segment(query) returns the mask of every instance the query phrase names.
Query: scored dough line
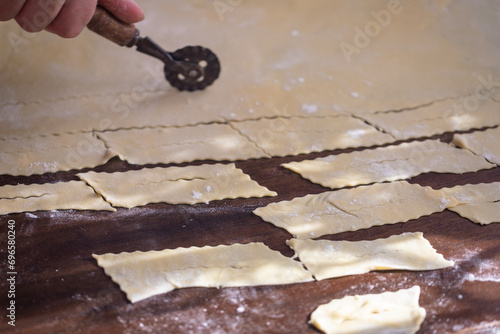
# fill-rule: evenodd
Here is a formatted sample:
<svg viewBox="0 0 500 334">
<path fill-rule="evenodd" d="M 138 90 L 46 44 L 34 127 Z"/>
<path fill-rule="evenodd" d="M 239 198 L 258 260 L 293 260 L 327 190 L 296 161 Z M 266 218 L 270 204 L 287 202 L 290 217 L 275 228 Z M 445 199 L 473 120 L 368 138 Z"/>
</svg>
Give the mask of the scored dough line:
<svg viewBox="0 0 500 334">
<path fill-rule="evenodd" d="M 360 115 L 351 115 L 351 117 L 359 120 L 363 122 L 367 125 L 373 128 L 377 131 L 384 134 L 391 136 L 396 142 L 397 140 L 397 138 L 396 138 L 390 133 L 386 131 L 382 128 L 375 125 L 371 123 Z M 390 145 L 394 144 L 394 142 L 392 143 L 388 143 L 388 145 Z"/>
<path fill-rule="evenodd" d="M 264 149 L 264 148 L 259 145 L 248 136 L 245 135 L 239 130 L 235 127 L 233 125 L 234 122 L 227 122 L 228 125 L 242 137 L 246 139 L 249 144 L 253 144 L 255 147 L 259 149 L 266 154 L 271 157 L 274 156 L 269 152 Z"/>
<path fill-rule="evenodd" d="M 111 202 L 107 200 L 105 196 L 99 192 L 89 183 L 87 181 L 80 178 L 78 178 L 82 181 L 89 187 L 95 192 L 93 193 L 95 193 L 100 196 L 103 200 L 104 201 L 110 205 L 111 207 L 116 209 Z"/>
<path fill-rule="evenodd" d="M 478 157 L 481 158 L 490 163 L 498 166 L 499 165 L 495 162 L 490 160 L 486 157 L 481 154 L 475 152 L 469 148 L 465 146 L 461 146 L 457 144 L 454 140 L 455 138 L 450 142 L 456 147 L 465 150 L 469 151 L 469 152 Z M 470 133 L 483 132 L 493 129 L 499 128 L 500 126 L 500 125 L 496 125 L 489 127 L 485 127 L 484 129 L 480 130 L 475 130 L 471 132 Z M 455 131 L 457 132 L 454 132 L 459 134 L 464 133 L 464 132 L 465 131 Z M 465 132 L 466 133 L 468 133 L 469 132 Z"/>
<path fill-rule="evenodd" d="M 461 95 L 451 96 L 440 98 L 424 103 L 414 106 L 399 109 L 395 110 L 388 110 L 376 111 L 372 113 L 375 114 L 383 114 L 394 113 L 398 113 L 411 110 L 417 110 L 419 109 L 428 107 L 436 103 L 443 102 L 449 100 L 453 100 L 463 98 L 471 95 L 472 93 L 470 94 L 465 94 Z"/>
<path fill-rule="evenodd" d="M 0 200 L 11 200 L 22 199 L 39 198 L 47 196 L 50 196 L 54 194 L 47 193 L 43 193 L 45 194 L 37 195 L 24 196 L 8 197 L 0 197 Z"/>
</svg>

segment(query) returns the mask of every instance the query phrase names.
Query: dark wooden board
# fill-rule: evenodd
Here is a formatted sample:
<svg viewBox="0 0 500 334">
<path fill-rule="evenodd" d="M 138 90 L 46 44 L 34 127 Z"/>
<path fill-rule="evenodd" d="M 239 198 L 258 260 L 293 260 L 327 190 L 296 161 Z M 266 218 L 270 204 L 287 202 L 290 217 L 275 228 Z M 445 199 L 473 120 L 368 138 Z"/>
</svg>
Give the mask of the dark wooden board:
<svg viewBox="0 0 500 334">
<path fill-rule="evenodd" d="M 329 190 L 308 181 L 279 165 L 284 162 L 303 160 L 351 150 L 338 150 L 293 157 L 240 161 L 235 164 L 260 184 L 278 192 L 279 197 L 225 200 L 195 205 L 152 204 L 131 209 L 120 209 L 116 212 L 95 212 L 68 210 L 13 214 L 0 217 L 0 269 L 5 274 L 7 221 L 15 220 L 16 238 L 16 327 L 8 326 L 5 307 L 7 303 L 7 281 L 2 273 L 0 304 L 3 310 L 0 314 L 0 332 L 37 333 L 318 333 L 308 322 L 311 312 L 319 305 L 346 295 L 392 291 L 417 285 L 422 289 L 420 304 L 428 311 L 420 333 L 489 333 L 500 329 L 500 223 L 481 227 L 449 211 L 442 212 L 404 223 L 327 236 L 331 240 L 371 240 L 405 232 L 421 231 L 434 247 L 447 258 L 456 261 L 454 268 L 425 272 L 387 271 L 294 285 L 213 289 L 197 288 L 177 290 L 132 304 L 97 264 L 90 254 L 111 252 L 159 250 L 169 248 L 240 243 L 259 241 L 287 256 L 294 255 L 284 242 L 292 236 L 285 231 L 265 222 L 251 213 L 255 208 L 274 202 Z M 410 182 L 439 188 L 461 184 L 500 181 L 500 168 L 459 175 L 429 173 L 413 178 Z M 21 177 L 0 176 L 0 184 L 39 183 L 76 179 L 76 170 L 39 176 Z M 138 168 L 115 158 L 105 165 L 92 169 L 98 171 L 118 171 Z M 449 142 L 451 134 L 444 134 L 441 139 Z M 214 163 L 207 161 L 192 164 Z"/>
</svg>

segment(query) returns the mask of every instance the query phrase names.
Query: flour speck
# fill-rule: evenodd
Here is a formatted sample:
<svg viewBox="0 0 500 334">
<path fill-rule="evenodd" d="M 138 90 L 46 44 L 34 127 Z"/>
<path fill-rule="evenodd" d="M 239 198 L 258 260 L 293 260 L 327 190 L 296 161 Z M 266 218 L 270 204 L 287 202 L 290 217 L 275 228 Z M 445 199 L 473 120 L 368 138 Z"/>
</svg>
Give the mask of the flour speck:
<svg viewBox="0 0 500 334">
<path fill-rule="evenodd" d="M 302 110 L 309 114 L 310 114 L 314 113 L 318 111 L 318 109 L 317 105 L 304 103 L 302 105 Z"/>
<path fill-rule="evenodd" d="M 203 195 L 201 194 L 203 193 L 198 192 L 193 190 L 192 193 L 192 194 L 191 198 L 194 199 L 201 199 Z"/>
</svg>

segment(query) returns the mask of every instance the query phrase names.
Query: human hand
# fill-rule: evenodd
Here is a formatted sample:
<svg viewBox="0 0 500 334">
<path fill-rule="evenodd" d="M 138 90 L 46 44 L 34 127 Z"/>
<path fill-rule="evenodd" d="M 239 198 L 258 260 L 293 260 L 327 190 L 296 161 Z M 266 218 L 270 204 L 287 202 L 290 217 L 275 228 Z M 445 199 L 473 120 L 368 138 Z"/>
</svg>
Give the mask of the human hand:
<svg viewBox="0 0 500 334">
<path fill-rule="evenodd" d="M 0 0 L 0 21 L 7 21 L 13 19 L 25 30 L 29 32 L 38 32 L 42 30 L 46 30 L 65 38 L 69 38 L 76 37 L 83 30 L 94 14 L 98 0 Z M 135 23 L 141 21 L 144 17 L 143 11 L 134 0 L 99 0 L 99 4 L 115 15 L 119 19 L 127 23 Z"/>
</svg>

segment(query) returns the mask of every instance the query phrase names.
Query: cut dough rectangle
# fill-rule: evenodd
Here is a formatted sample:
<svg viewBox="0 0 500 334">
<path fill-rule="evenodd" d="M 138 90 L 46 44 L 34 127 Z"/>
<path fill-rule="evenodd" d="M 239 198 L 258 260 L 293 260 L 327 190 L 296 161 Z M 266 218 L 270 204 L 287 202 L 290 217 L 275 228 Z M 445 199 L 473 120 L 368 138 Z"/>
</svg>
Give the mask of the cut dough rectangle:
<svg viewBox="0 0 500 334">
<path fill-rule="evenodd" d="M 85 181 L 114 206 L 125 207 L 129 208 L 154 203 L 188 204 L 207 203 L 214 200 L 270 196 L 274 196 L 278 194 L 259 185 L 240 169 L 236 168 L 234 164 L 218 164 L 210 165 L 206 164 L 199 166 L 176 167 L 162 168 L 147 168 L 133 171 L 110 173 L 102 173 L 90 172 L 76 175 L 81 179 Z"/>
<path fill-rule="evenodd" d="M 500 222 L 500 182 L 493 182 L 495 183 L 470 184 L 462 186 L 456 186 L 452 188 L 445 188 L 441 189 L 445 194 L 456 197 L 461 203 L 456 206 L 448 208 L 448 209 L 457 213 L 461 216 L 471 220 L 472 221 L 483 225 L 487 224 Z"/>
<path fill-rule="evenodd" d="M 305 178 L 332 189 L 371 183 L 406 179 L 426 172 L 449 173 L 459 173 L 472 172 L 482 169 L 492 168 L 496 166 L 489 163 L 481 157 L 476 156 L 468 151 L 457 148 L 438 140 L 427 140 L 422 142 L 417 141 L 368 150 L 358 151 L 298 162 L 292 162 L 281 165 L 298 173 Z"/>
<path fill-rule="evenodd" d="M 487 160 L 500 166 L 500 147 L 499 143 L 500 139 L 500 127 L 483 131 L 478 131 L 467 134 L 455 134 L 453 138 L 453 144 L 471 151 L 476 154 L 482 156 Z"/>
<path fill-rule="evenodd" d="M 98 136 L 105 141 L 107 146 L 118 152 L 120 158 L 134 164 L 163 163 L 177 163 L 208 159 L 215 160 L 235 160 L 267 157 L 269 156 L 228 125 L 215 123 L 213 124 L 204 124 L 179 128 L 157 128 L 129 129 L 99 133 Z"/>
<path fill-rule="evenodd" d="M 332 234 L 368 228 L 372 226 L 404 222 L 437 212 L 441 212 L 448 207 L 454 206 L 458 203 L 456 199 L 430 187 L 423 187 L 403 181 L 385 183 L 327 192 L 276 203 L 272 203 L 264 207 L 257 208 L 254 213 L 266 221 L 285 229 L 298 239 L 316 238 L 328 234 Z"/>
<path fill-rule="evenodd" d="M 402 289 L 395 292 L 388 291 L 378 294 L 374 294 L 347 296 L 340 299 L 336 299 L 326 304 L 320 305 L 311 315 L 311 319 L 310 323 L 327 334 L 378 333 L 402 333 L 409 334 L 416 333 L 419 329 L 426 315 L 425 309 L 419 306 L 420 286 L 415 286 L 409 289 Z"/>
<path fill-rule="evenodd" d="M 177 288 L 198 287 L 231 287 L 265 285 L 277 285 L 313 281 L 312 276 L 296 261 L 270 249 L 262 243 L 251 243 L 247 244 L 236 244 L 229 246 L 222 245 L 214 247 L 209 246 L 171 249 L 156 251 L 113 254 L 93 255 L 97 260 L 98 265 L 104 268 L 106 274 L 112 278 L 126 294 L 128 299 L 133 303 L 155 295 L 168 292 Z"/>
<path fill-rule="evenodd" d="M 463 98 L 459 99 L 452 99 L 436 102 L 430 105 L 421 107 L 416 110 L 408 110 L 396 112 L 392 112 L 369 114 L 363 114 L 362 117 L 370 123 L 384 130 L 400 140 L 412 138 L 426 137 L 447 132 L 460 131 L 500 124 L 500 113 L 498 112 L 499 104 L 491 100 L 482 101 L 478 101 L 477 109 L 469 112 L 462 106 Z"/>
<path fill-rule="evenodd" d="M 406 233 L 372 241 L 358 241 L 354 242 L 346 241 L 314 240 L 307 240 L 291 239 L 286 242 L 296 253 L 301 261 L 317 280 L 360 274 L 376 270 L 412 270 L 417 271 L 439 269 L 453 266 L 455 262 L 445 260 L 443 256 L 437 252 L 423 236 L 421 232 L 415 233 Z"/>
<path fill-rule="evenodd" d="M 328 150 L 352 147 L 379 145 L 395 141 L 393 137 L 379 131 L 358 119 L 345 116 L 336 117 L 310 117 L 306 118 L 298 117 L 284 118 L 286 117 L 268 118 L 239 122 L 229 123 L 242 134 L 271 156 L 284 156 L 323 151 Z"/>
<path fill-rule="evenodd" d="M 82 181 L 70 181 L 50 184 L 8 185 L 0 187 L 0 215 L 19 212 L 29 212 L 47 210 L 69 209 L 84 210 L 97 210 L 116 211 L 111 206 Z"/>
<path fill-rule="evenodd" d="M 106 148 L 103 142 L 96 138 L 91 133 L 79 133 L 75 134 L 70 134 L 54 135 L 42 137 L 0 140 L 0 160 L 2 163 L 0 166 L 0 174 L 17 175 L 25 175 L 40 174 L 71 170 L 97 166 L 106 163 L 109 159 L 115 155 L 112 151 Z"/>
</svg>

